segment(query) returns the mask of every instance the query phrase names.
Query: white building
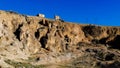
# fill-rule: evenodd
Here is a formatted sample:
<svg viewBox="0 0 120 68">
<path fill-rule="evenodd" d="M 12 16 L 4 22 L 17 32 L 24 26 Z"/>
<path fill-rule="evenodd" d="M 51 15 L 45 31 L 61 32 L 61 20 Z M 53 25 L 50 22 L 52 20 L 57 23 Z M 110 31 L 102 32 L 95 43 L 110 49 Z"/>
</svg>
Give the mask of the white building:
<svg viewBox="0 0 120 68">
<path fill-rule="evenodd" d="M 56 20 L 60 20 L 60 16 L 55 15 L 54 18 Z"/>
<path fill-rule="evenodd" d="M 46 16 L 43 14 L 39 14 L 36 16 L 44 18 Z"/>
</svg>

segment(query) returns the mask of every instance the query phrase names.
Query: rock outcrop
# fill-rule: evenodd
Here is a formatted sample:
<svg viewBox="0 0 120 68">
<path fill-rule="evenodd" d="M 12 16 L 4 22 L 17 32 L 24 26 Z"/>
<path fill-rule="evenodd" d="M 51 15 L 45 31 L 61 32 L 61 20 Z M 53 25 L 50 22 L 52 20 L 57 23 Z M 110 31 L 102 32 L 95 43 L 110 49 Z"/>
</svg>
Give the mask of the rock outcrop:
<svg viewBox="0 0 120 68">
<path fill-rule="evenodd" d="M 0 66 L 4 68 L 8 67 L 12 68 L 17 67 L 34 68 L 38 68 L 42 66 L 40 65 L 44 65 L 42 67 L 55 68 L 63 67 L 72 68 L 77 68 L 75 67 L 82 68 L 94 68 L 98 67 L 103 68 L 101 67 L 108 68 L 119 68 L 120 66 L 120 39 L 120 27 L 108 27 L 102 26 L 77 24 L 65 22 L 57 20 L 52 20 L 45 18 L 37 16 L 27 16 L 18 14 L 13 12 L 5 11 L 0 11 Z"/>
</svg>

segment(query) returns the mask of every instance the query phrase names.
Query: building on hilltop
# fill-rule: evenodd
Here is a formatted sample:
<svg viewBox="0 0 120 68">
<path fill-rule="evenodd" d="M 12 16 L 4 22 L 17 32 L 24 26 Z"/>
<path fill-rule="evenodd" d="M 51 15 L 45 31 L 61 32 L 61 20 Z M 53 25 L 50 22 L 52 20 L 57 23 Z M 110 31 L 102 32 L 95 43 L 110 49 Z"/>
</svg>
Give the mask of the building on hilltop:
<svg viewBox="0 0 120 68">
<path fill-rule="evenodd" d="M 60 16 L 56 15 L 54 17 L 55 20 L 60 20 Z"/>
<path fill-rule="evenodd" d="M 44 18 L 46 16 L 43 14 L 39 14 L 36 16 Z"/>
<path fill-rule="evenodd" d="M 56 15 L 55 14 L 54 19 L 59 21 L 63 22 L 65 21 L 61 19 L 60 16 Z"/>
</svg>

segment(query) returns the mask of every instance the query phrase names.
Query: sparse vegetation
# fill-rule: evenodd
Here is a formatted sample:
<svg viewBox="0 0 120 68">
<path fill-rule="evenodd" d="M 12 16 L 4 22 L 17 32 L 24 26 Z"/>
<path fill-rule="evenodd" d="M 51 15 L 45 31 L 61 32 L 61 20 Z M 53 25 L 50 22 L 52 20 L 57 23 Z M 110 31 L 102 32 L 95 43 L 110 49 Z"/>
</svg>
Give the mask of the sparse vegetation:
<svg viewBox="0 0 120 68">
<path fill-rule="evenodd" d="M 6 63 L 13 66 L 13 67 L 18 68 L 45 68 L 47 66 L 43 65 L 33 65 L 29 63 L 21 62 L 17 62 L 10 60 L 5 60 Z"/>
</svg>

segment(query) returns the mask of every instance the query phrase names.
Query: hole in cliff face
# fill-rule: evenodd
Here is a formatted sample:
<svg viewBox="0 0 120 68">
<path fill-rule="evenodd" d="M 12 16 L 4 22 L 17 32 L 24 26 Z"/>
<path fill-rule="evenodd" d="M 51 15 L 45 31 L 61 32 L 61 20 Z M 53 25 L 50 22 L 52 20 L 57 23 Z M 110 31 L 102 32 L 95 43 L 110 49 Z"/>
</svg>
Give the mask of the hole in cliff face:
<svg viewBox="0 0 120 68">
<path fill-rule="evenodd" d="M 70 40 L 68 36 L 66 35 L 65 34 L 64 39 L 66 42 L 70 42 Z"/>
<path fill-rule="evenodd" d="M 11 46 L 13 46 L 13 43 L 10 43 Z"/>
<path fill-rule="evenodd" d="M 64 26 L 63 28 L 62 26 L 61 31 L 64 32 L 65 30 Z"/>
<path fill-rule="evenodd" d="M 44 37 L 41 37 L 40 41 L 42 49 L 43 48 L 47 47 L 46 46 L 48 37 L 47 36 L 43 36 Z"/>
<path fill-rule="evenodd" d="M 105 64 L 107 63 L 103 63 L 101 62 L 97 63 L 97 66 L 101 66 L 98 68 L 120 68 L 120 61 L 116 60 L 118 61 L 111 62 L 113 63 L 109 63 Z"/>
<path fill-rule="evenodd" d="M 115 55 L 113 54 L 107 54 L 105 57 L 106 62 L 107 61 L 109 61 L 113 60 Z"/>
<path fill-rule="evenodd" d="M 20 36 L 21 30 L 20 29 L 23 25 L 24 24 L 20 24 L 14 33 L 14 34 L 19 41 L 20 41 Z"/>
<path fill-rule="evenodd" d="M 39 61 L 41 59 L 38 57 L 34 60 Z"/>
<path fill-rule="evenodd" d="M 39 28 L 36 33 L 35 31 L 35 37 L 38 39 L 40 35 L 39 30 Z"/>
<path fill-rule="evenodd" d="M 38 23 L 44 26 L 48 26 L 49 21 L 45 20 L 43 20 Z"/>
<path fill-rule="evenodd" d="M 118 35 L 114 38 L 115 39 L 108 42 L 108 43 L 111 47 L 112 48 L 116 49 L 120 49 L 120 35 Z"/>
<path fill-rule="evenodd" d="M 26 22 L 29 24 L 30 24 L 30 22 Z"/>
<path fill-rule="evenodd" d="M 65 45 L 65 49 L 68 50 L 68 48 L 69 44 L 67 42 Z"/>
<path fill-rule="evenodd" d="M 114 35 L 118 32 L 116 31 L 120 31 L 116 28 L 112 28 L 107 30 L 107 34 L 112 35 Z"/>
<path fill-rule="evenodd" d="M 99 42 L 99 40 L 97 39 L 93 39 L 91 42 L 94 44 L 98 44 Z"/>
<path fill-rule="evenodd" d="M 43 20 L 38 23 L 42 25 L 43 25 Z"/>
<path fill-rule="evenodd" d="M 100 35 L 103 31 L 101 27 L 93 25 L 87 25 L 89 26 L 84 26 L 82 29 L 86 35 L 86 36 L 89 35 L 94 36 L 95 37 Z"/>
<path fill-rule="evenodd" d="M 99 42 L 101 44 L 106 44 L 106 40 L 109 38 L 107 37 L 100 39 Z"/>
</svg>

